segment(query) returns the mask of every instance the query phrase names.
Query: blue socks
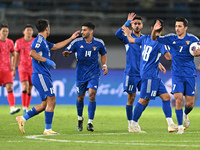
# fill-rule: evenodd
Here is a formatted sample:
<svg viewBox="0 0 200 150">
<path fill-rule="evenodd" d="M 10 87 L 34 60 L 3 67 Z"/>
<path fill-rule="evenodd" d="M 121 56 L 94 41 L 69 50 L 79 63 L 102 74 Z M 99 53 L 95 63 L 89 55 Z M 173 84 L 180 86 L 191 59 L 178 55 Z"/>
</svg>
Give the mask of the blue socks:
<svg viewBox="0 0 200 150">
<path fill-rule="evenodd" d="M 144 112 L 145 107 L 146 106 L 144 106 L 138 102 L 137 103 L 134 110 L 133 120 L 136 122 L 138 122 L 138 120 L 142 114 L 143 110 Z"/>
<path fill-rule="evenodd" d="M 133 105 L 126 105 L 126 110 L 127 120 L 132 120 L 133 112 Z"/>
<path fill-rule="evenodd" d="M 181 109 L 179 110 L 175 109 L 176 114 L 177 118 L 178 125 L 183 125 L 183 110 Z"/>
<path fill-rule="evenodd" d="M 89 100 L 88 109 L 88 119 L 92 119 L 93 121 L 94 117 L 96 108 L 96 101 L 90 102 Z"/>
<path fill-rule="evenodd" d="M 47 130 L 51 129 L 52 122 L 53 118 L 54 112 L 49 112 L 45 111 L 45 129 Z"/>
<path fill-rule="evenodd" d="M 35 110 L 34 106 L 32 109 L 28 111 L 24 116 L 23 114 L 24 119 L 27 120 L 33 117 L 34 116 L 40 114 Z"/>
<path fill-rule="evenodd" d="M 77 112 L 78 116 L 82 116 L 83 112 L 84 104 L 83 102 L 78 102 L 78 99 L 76 102 L 77 110 Z"/>
<path fill-rule="evenodd" d="M 184 111 L 186 115 L 190 113 L 193 108 L 187 108 L 185 104 L 185 111 Z"/>
<path fill-rule="evenodd" d="M 166 118 L 171 118 L 172 117 L 172 113 L 171 109 L 170 100 L 168 101 L 162 101 L 162 108 Z"/>
</svg>

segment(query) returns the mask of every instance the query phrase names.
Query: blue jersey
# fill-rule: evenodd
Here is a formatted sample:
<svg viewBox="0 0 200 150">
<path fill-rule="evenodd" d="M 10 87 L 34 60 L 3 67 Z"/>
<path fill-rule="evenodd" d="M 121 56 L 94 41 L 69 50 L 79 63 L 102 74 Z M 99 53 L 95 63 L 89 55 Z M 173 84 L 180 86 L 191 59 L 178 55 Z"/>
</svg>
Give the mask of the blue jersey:
<svg viewBox="0 0 200 150">
<path fill-rule="evenodd" d="M 50 50 L 54 45 L 54 44 L 47 41 L 46 41 L 42 35 L 38 35 L 33 41 L 31 46 L 31 50 L 34 50 L 34 48 L 39 55 L 48 59 L 50 59 Z M 50 72 L 50 67 L 46 62 L 42 62 L 38 61 L 33 58 L 32 57 L 33 73 L 46 75 L 50 77 L 51 77 Z"/>
<path fill-rule="evenodd" d="M 149 35 L 145 35 L 143 36 L 135 39 L 135 43 L 141 45 L 142 45 L 142 51 L 141 64 L 141 68 L 140 72 L 141 78 L 158 78 L 158 70 L 159 72 L 158 66 L 160 61 L 161 55 L 162 53 L 163 55 L 167 52 L 168 52 L 165 47 L 166 46 L 162 44 L 157 41 L 155 41 L 151 40 L 151 36 Z"/>
<path fill-rule="evenodd" d="M 77 57 L 76 75 L 76 80 L 78 81 L 85 82 L 93 78 L 96 78 L 100 76 L 100 69 L 98 61 L 98 56 L 99 54 L 103 55 L 107 53 L 104 42 L 101 39 L 93 37 L 93 39 L 91 43 L 87 43 L 84 38 L 80 37 L 72 41 L 68 47 L 65 49 L 67 50 L 75 53 L 76 59 Z"/>
<path fill-rule="evenodd" d="M 115 36 L 119 39 L 125 44 L 126 58 L 126 66 L 124 71 L 126 75 L 133 76 L 140 76 L 140 64 L 141 50 L 140 45 L 136 44 L 129 43 L 129 42 L 126 35 L 123 34 L 122 28 L 119 28 L 117 32 L 116 31 Z M 133 38 L 137 38 L 139 37 L 135 36 L 132 32 L 131 35 Z"/>
<path fill-rule="evenodd" d="M 179 39 L 177 34 L 169 34 L 165 36 L 161 36 L 157 37 L 157 40 L 162 43 L 170 46 L 170 51 L 172 59 L 172 70 L 171 68 L 172 75 L 178 76 L 189 77 L 195 77 L 196 75 L 196 68 L 194 62 L 194 56 L 192 56 L 189 52 L 189 48 L 191 44 L 191 43 L 200 41 L 199 40 L 199 39 L 193 35 L 188 33 L 186 33 L 186 35 L 183 39 Z"/>
</svg>

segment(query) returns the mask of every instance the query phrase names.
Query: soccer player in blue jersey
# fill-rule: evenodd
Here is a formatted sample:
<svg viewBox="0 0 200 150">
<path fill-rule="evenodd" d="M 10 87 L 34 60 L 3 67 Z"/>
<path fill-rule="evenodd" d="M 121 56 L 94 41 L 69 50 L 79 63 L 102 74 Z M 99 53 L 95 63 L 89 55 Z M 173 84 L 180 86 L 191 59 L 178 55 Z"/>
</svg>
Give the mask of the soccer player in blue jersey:
<svg viewBox="0 0 200 150">
<path fill-rule="evenodd" d="M 124 72 L 124 77 L 123 84 L 124 92 L 127 92 L 128 95 L 126 107 L 126 112 L 128 123 L 128 130 L 131 125 L 133 112 L 133 104 L 135 99 L 136 93 L 136 87 L 139 91 L 140 89 L 141 84 L 140 69 L 140 64 L 141 50 L 140 45 L 136 44 L 129 43 L 129 42 L 126 35 L 125 36 L 122 30 L 122 27 L 131 25 L 132 29 L 132 31 L 131 35 L 133 38 L 137 38 L 142 36 L 141 31 L 142 27 L 143 29 L 142 17 L 138 16 L 137 16 L 133 18 L 135 19 L 131 20 L 134 13 L 129 13 L 128 16 L 127 20 L 125 24 L 121 27 L 119 28 L 115 34 L 115 36 L 123 42 L 125 46 L 126 56 L 126 66 Z"/>
<path fill-rule="evenodd" d="M 128 39 L 130 43 L 134 43 L 138 44 L 142 46 L 141 56 L 140 73 L 142 79 L 141 83 L 140 98 L 134 109 L 133 121 L 129 130 L 129 132 L 145 132 L 143 131 L 142 131 L 138 124 L 138 120 L 142 114 L 146 105 L 149 103 L 150 99 L 155 99 L 156 96 L 160 96 L 162 100 L 163 105 L 162 106 L 168 125 L 168 131 L 171 132 L 177 130 L 177 125 L 175 125 L 172 119 L 172 115 L 170 101 L 170 97 L 162 81 L 159 77 L 158 74 L 158 70 L 160 59 L 161 54 L 163 54 L 167 60 L 171 60 L 171 57 L 169 52 L 165 49 L 165 45 L 161 44 L 158 42 L 151 40 L 151 36 L 150 35 L 146 35 L 142 36 L 139 38 L 133 38 L 130 34 L 130 30 L 126 27 L 122 27 L 123 30 L 127 36 Z M 160 35 L 163 29 L 162 27 L 162 29 L 156 31 L 156 35 Z M 161 19 L 160 21 L 163 26 L 163 22 Z"/>
<path fill-rule="evenodd" d="M 70 44 L 63 53 L 63 56 L 67 57 L 70 53 L 75 53 L 77 60 L 76 73 L 76 77 L 77 99 L 76 105 L 77 107 L 78 121 L 77 130 L 82 132 L 83 128 L 83 118 L 82 116 L 84 104 L 84 99 L 86 91 L 89 90 L 89 94 L 88 115 L 88 121 L 87 130 L 93 132 L 94 130 L 93 125 L 93 121 L 95 113 L 96 107 L 96 95 L 99 83 L 100 73 L 100 69 L 98 61 L 98 55 L 101 54 L 102 70 L 104 70 L 103 74 L 105 75 L 109 72 L 108 71 L 106 63 L 107 59 L 106 54 L 107 53 L 104 42 L 100 39 L 95 37 L 93 37 L 93 34 L 95 26 L 92 22 L 86 22 L 82 24 L 82 29 L 81 31 L 82 37 L 76 39 L 70 43 Z"/>
<path fill-rule="evenodd" d="M 196 36 L 195 36 L 189 33 L 187 33 L 188 24 L 188 20 L 187 19 L 182 17 L 178 17 L 177 19 L 176 17 L 175 28 L 176 34 L 169 34 L 165 36 L 160 36 L 156 35 L 155 31 L 160 29 L 161 25 L 159 21 L 157 21 L 152 32 L 152 39 L 164 44 L 166 44 L 170 46 L 170 51 L 172 58 L 172 67 L 171 71 L 172 77 L 172 92 L 174 95 L 176 102 L 176 106 L 175 110 L 179 127 L 178 130 L 177 134 L 183 134 L 184 132 L 183 121 L 185 127 L 188 128 L 190 124 L 189 120 L 188 115 L 191 111 L 192 110 L 194 105 L 195 87 L 196 68 L 194 62 L 194 56 L 192 56 L 189 52 L 189 48 L 191 43 L 200 41 L 199 40 Z M 185 107 L 185 111 L 183 112 L 182 108 L 183 104 L 183 95 L 185 95 L 185 99 L 186 103 Z M 193 52 L 195 56 L 199 56 L 199 50 Z"/>
<path fill-rule="evenodd" d="M 46 135 L 55 135 L 60 134 L 54 131 L 53 131 L 51 127 L 54 113 L 54 109 L 56 102 L 55 95 L 53 87 L 52 80 L 50 72 L 50 66 L 52 66 L 55 70 L 56 66 L 55 63 L 51 60 L 50 59 L 50 50 L 57 50 L 67 45 L 68 44 L 78 36 L 80 31 L 76 31 L 70 38 L 58 43 L 54 44 L 47 41 L 46 39 L 50 34 L 50 24 L 48 20 L 43 19 L 39 19 L 36 24 L 36 27 L 38 31 L 38 35 L 37 36 L 32 43 L 31 48 L 30 56 L 32 57 L 33 70 L 32 77 L 32 82 L 35 87 L 39 93 L 42 101 L 42 103 L 35 106 L 23 116 L 17 116 L 16 119 L 18 123 L 20 131 L 21 131 L 23 135 L 25 132 L 24 127 L 25 121 L 42 112 L 45 111 L 45 129 L 43 134 Z"/>
</svg>

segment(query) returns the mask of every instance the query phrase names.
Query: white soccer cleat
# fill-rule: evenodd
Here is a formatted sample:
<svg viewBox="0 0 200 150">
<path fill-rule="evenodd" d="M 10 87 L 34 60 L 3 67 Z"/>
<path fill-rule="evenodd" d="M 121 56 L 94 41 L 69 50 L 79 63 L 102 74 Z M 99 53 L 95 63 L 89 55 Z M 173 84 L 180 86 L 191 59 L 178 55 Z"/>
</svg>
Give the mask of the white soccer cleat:
<svg viewBox="0 0 200 150">
<path fill-rule="evenodd" d="M 171 132 L 178 131 L 178 125 L 174 124 L 169 124 L 168 127 L 168 132 Z"/>
<path fill-rule="evenodd" d="M 183 117 L 183 123 L 185 128 L 188 128 L 190 124 L 188 114 L 187 116 L 184 112 Z"/>
<path fill-rule="evenodd" d="M 20 110 L 20 108 L 11 107 L 10 110 L 10 114 L 12 115 L 19 112 Z"/>
<path fill-rule="evenodd" d="M 147 133 L 144 131 L 142 131 L 139 125 L 135 125 L 137 126 L 129 126 L 129 127 L 128 131 L 131 132 L 143 133 Z"/>
<path fill-rule="evenodd" d="M 178 130 L 179 131 L 175 134 L 183 134 L 184 132 L 184 127 L 180 127 L 179 125 Z"/>
</svg>

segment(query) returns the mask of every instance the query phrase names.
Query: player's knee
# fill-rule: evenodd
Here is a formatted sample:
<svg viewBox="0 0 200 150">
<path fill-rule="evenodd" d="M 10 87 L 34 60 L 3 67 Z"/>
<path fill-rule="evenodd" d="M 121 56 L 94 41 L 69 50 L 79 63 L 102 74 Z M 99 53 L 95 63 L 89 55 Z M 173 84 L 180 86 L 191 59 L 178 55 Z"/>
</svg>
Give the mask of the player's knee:
<svg viewBox="0 0 200 150">
<path fill-rule="evenodd" d="M 89 95 L 89 99 L 92 103 L 92 101 L 95 101 L 95 94 L 91 94 Z"/>
</svg>

